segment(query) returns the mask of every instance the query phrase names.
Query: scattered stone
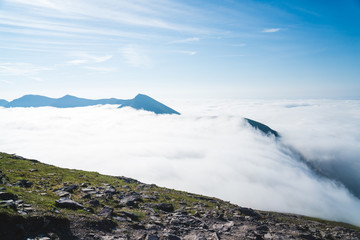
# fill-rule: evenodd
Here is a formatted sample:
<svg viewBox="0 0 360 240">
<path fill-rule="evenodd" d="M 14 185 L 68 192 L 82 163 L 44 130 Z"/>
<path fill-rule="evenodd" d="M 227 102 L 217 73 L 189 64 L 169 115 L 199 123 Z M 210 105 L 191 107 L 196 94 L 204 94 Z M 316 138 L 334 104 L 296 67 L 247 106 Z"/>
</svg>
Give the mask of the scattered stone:
<svg viewBox="0 0 360 240">
<path fill-rule="evenodd" d="M 61 198 L 61 199 L 55 201 L 57 207 L 64 208 L 74 209 L 74 210 L 78 209 L 82 209 L 85 207 L 79 203 L 75 201 L 74 200 Z"/>
<path fill-rule="evenodd" d="M 91 194 L 87 194 L 83 196 L 82 195 L 82 199 L 91 199 Z"/>
<path fill-rule="evenodd" d="M 142 198 L 145 199 L 150 200 L 154 200 L 154 201 L 158 199 L 158 197 L 157 196 L 149 195 L 142 195 Z"/>
<path fill-rule="evenodd" d="M 91 193 L 89 194 L 94 193 L 95 194 L 96 193 L 95 189 L 91 187 L 86 187 L 88 188 L 82 188 L 81 191 L 85 193 Z"/>
<path fill-rule="evenodd" d="M 14 210 L 18 209 L 17 208 L 14 200 L 3 200 L 1 201 L 0 202 L 0 207 L 5 208 L 10 208 Z"/>
<path fill-rule="evenodd" d="M 115 188 L 116 187 L 110 186 L 105 190 L 106 195 L 107 194 L 115 194 L 117 192 Z"/>
<path fill-rule="evenodd" d="M 14 184 L 13 185 L 13 186 L 17 186 L 21 187 L 30 188 L 33 184 L 33 183 L 25 179 L 21 180 L 20 180 Z"/>
<path fill-rule="evenodd" d="M 37 172 L 39 170 L 37 169 L 29 169 L 30 172 Z"/>
<path fill-rule="evenodd" d="M 170 203 L 160 203 L 158 204 L 151 204 L 150 206 L 156 209 L 161 210 L 167 212 L 173 212 L 174 210 L 174 208 L 172 204 Z"/>
<path fill-rule="evenodd" d="M 149 234 L 147 235 L 145 240 L 158 240 L 161 239 L 157 236 L 159 235 L 154 234 Z"/>
<path fill-rule="evenodd" d="M 79 186 L 75 184 L 71 184 L 73 185 L 66 186 L 61 189 L 62 190 L 66 192 L 73 193 L 75 189 L 76 190 L 78 187 Z"/>
<path fill-rule="evenodd" d="M 181 238 L 175 235 L 171 234 L 170 233 L 167 237 L 168 240 L 181 240 Z"/>
<path fill-rule="evenodd" d="M 127 183 L 139 183 L 137 184 L 142 183 L 138 181 L 138 180 L 122 176 L 117 176 L 119 177 L 115 177 L 122 180 Z"/>
<path fill-rule="evenodd" d="M 137 207 L 139 202 L 143 202 L 143 200 L 140 195 L 136 194 L 134 194 L 129 196 L 122 198 L 124 199 L 121 199 L 120 203 L 125 205 L 128 206 L 132 206 Z"/>
<path fill-rule="evenodd" d="M 17 200 L 18 198 L 18 196 L 12 193 L 4 192 L 0 192 L 0 200 Z"/>
<path fill-rule="evenodd" d="M 100 206 L 100 204 L 99 200 L 95 199 L 90 201 L 89 200 L 89 204 L 95 207 L 96 207 Z"/>
<path fill-rule="evenodd" d="M 108 206 L 104 206 L 99 212 L 98 214 L 99 216 L 103 216 L 107 218 L 112 216 L 114 209 Z"/>
<path fill-rule="evenodd" d="M 69 192 L 61 190 L 57 190 L 53 192 L 61 198 L 70 198 L 70 196 L 71 196 Z"/>
<path fill-rule="evenodd" d="M 132 220 L 136 221 L 138 220 L 138 216 L 136 214 L 129 212 L 125 211 L 121 211 L 120 214 L 122 217 L 127 217 L 131 219 Z"/>
<path fill-rule="evenodd" d="M 261 215 L 252 209 L 250 208 L 239 207 L 238 210 L 243 214 L 247 216 L 253 217 L 257 219 L 260 219 L 261 217 Z"/>
</svg>

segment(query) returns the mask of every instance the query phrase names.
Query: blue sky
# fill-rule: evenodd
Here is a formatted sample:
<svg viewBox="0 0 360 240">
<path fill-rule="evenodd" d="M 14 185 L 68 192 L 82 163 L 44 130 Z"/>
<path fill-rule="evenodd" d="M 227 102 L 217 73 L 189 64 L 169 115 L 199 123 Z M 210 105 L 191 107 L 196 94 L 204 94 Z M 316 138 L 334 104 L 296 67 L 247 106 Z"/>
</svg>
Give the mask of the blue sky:
<svg viewBox="0 0 360 240">
<path fill-rule="evenodd" d="M 174 1 L 162 0 L 135 0 L 129 1 L 107 0 L 0 0 L 0 97 L 10 100 L 29 93 L 58 97 L 68 94 L 91 98 L 107 97 L 131 98 L 139 92 L 162 98 L 341 98 L 349 99 L 360 98 L 360 0 L 337 1 L 333 0 L 294 0 L 290 1 L 272 0 L 211 1 L 199 0 Z"/>
</svg>

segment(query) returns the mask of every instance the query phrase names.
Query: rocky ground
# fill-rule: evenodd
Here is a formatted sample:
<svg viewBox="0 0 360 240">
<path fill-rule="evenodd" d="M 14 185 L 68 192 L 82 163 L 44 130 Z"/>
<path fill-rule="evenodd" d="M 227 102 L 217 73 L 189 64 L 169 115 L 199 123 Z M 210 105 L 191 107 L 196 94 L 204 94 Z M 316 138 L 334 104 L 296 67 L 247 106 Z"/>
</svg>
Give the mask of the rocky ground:
<svg viewBox="0 0 360 240">
<path fill-rule="evenodd" d="M 172 240 L 183 239 L 191 240 L 246 239 L 360 239 L 360 228 L 348 224 L 333 222 L 296 215 L 259 211 L 242 207 L 214 198 L 183 192 L 142 183 L 130 178 L 106 176 L 93 172 L 89 172 L 60 168 L 44 164 L 34 160 L 30 160 L 14 155 L 0 153 L 0 239 L 102 239 L 106 240 L 117 239 L 145 239 L 149 240 L 166 239 Z"/>
</svg>

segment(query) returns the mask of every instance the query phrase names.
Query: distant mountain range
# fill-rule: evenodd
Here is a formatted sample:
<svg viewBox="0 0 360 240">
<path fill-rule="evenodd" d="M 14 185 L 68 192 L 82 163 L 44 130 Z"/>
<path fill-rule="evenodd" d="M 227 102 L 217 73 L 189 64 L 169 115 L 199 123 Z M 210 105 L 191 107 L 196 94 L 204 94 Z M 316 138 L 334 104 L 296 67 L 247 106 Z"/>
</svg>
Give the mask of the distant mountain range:
<svg viewBox="0 0 360 240">
<path fill-rule="evenodd" d="M 153 112 L 157 114 L 176 114 L 180 115 L 180 113 L 163 104 L 148 96 L 142 94 L 138 94 L 135 98 L 131 99 L 118 99 L 114 98 L 104 99 L 97 99 L 97 100 L 81 98 L 69 95 L 59 98 L 51 98 L 43 96 L 37 95 L 26 95 L 22 97 L 9 102 L 5 100 L 0 99 L 0 105 L 6 108 L 19 107 L 43 107 L 47 106 L 59 108 L 69 108 L 90 106 L 97 105 L 102 105 L 109 104 L 120 105 L 119 108 L 130 107 L 140 110 L 140 109 Z"/>
</svg>

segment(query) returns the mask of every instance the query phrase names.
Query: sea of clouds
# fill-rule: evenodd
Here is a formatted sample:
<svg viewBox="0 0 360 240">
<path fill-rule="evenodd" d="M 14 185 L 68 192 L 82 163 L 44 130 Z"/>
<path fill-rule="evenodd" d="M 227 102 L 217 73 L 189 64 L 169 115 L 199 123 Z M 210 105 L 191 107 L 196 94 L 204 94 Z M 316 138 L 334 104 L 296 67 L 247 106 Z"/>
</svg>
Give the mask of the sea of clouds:
<svg viewBox="0 0 360 240">
<path fill-rule="evenodd" d="M 111 105 L 63 109 L 47 107 L 37 108 L 0 108 L 0 151 L 17 154 L 62 167 L 89 170 L 112 175 L 120 175 L 135 178 L 141 181 L 167 187 L 221 198 L 243 206 L 266 210 L 296 213 L 352 223 L 360 226 L 360 201 L 354 194 L 359 196 L 360 182 L 360 101 L 330 100 L 284 100 L 280 101 L 230 100 L 187 101 L 173 100 L 169 105 L 183 115 L 156 115 L 150 112 L 136 110 L 129 108 L 118 109 Z M 251 127 L 244 121 L 243 116 L 267 125 L 278 132 L 282 136 L 280 140 L 262 134 Z M 308 167 L 307 161 L 328 177 L 320 176 Z M 300 161 L 293 149 L 302 154 L 306 162 Z"/>
</svg>

